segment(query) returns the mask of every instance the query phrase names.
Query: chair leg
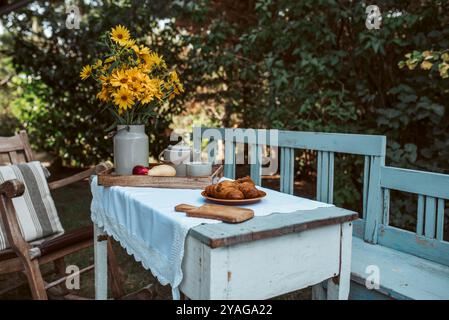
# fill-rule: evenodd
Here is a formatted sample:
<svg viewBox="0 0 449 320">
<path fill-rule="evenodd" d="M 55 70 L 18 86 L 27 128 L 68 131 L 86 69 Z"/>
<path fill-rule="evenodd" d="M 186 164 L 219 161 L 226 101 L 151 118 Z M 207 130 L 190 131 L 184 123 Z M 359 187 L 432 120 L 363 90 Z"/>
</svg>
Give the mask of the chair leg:
<svg viewBox="0 0 449 320">
<path fill-rule="evenodd" d="M 58 274 L 60 276 L 65 276 L 66 270 L 66 266 L 65 262 L 64 257 L 60 258 L 59 258 L 55 260 L 54 259 L 53 265 L 54 263 L 55 273 Z"/>
<path fill-rule="evenodd" d="M 57 259 L 53 262 L 55 269 L 55 273 L 60 277 L 65 277 L 66 275 L 66 264 L 64 258 L 65 257 L 62 257 Z M 60 290 L 62 295 L 68 294 L 69 292 L 64 282 L 59 285 Z"/>
<path fill-rule="evenodd" d="M 25 273 L 27 277 L 33 300 L 47 300 L 47 296 L 43 279 L 40 271 L 39 264 L 37 260 L 33 260 L 25 259 L 24 263 Z"/>
<path fill-rule="evenodd" d="M 108 265 L 109 275 L 111 280 L 110 285 L 111 292 L 114 299 L 119 299 L 124 296 L 123 285 L 123 281 L 121 271 L 119 267 L 117 259 L 114 252 L 113 252 L 111 240 L 109 237 L 107 241 L 108 261 Z"/>
</svg>

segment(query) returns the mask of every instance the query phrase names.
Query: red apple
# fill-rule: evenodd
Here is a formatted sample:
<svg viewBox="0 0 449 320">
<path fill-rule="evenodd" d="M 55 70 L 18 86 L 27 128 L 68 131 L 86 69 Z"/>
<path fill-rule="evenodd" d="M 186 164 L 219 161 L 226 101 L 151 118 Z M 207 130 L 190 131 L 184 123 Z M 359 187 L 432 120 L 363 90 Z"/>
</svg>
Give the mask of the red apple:
<svg viewBox="0 0 449 320">
<path fill-rule="evenodd" d="M 139 165 L 138 165 L 134 167 L 132 172 L 134 176 L 135 175 L 147 175 L 147 174 L 149 170 L 149 168 Z"/>
</svg>

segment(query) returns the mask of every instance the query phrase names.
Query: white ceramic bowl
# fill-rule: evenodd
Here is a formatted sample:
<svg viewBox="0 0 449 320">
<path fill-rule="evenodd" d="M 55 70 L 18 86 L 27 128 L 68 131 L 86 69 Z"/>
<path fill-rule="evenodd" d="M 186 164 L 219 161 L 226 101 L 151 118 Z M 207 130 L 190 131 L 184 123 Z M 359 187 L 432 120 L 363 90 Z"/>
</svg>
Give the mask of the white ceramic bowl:
<svg viewBox="0 0 449 320">
<path fill-rule="evenodd" d="M 193 176 L 197 177 L 202 176 L 207 176 L 211 175 L 212 171 L 212 164 L 208 162 L 187 162 L 186 165 L 187 176 Z"/>
</svg>

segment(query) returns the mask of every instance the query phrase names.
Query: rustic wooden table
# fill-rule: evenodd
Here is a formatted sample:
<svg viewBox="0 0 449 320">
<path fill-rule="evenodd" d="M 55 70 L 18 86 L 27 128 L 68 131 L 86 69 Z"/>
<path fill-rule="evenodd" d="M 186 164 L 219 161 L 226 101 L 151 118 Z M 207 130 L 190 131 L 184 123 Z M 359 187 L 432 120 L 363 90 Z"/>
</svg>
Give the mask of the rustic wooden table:
<svg viewBox="0 0 449 320">
<path fill-rule="evenodd" d="M 179 289 L 190 299 L 266 299 L 314 285 L 312 298 L 347 299 L 349 292 L 351 257 L 352 221 L 357 218 L 357 213 L 336 207 L 322 207 L 314 210 L 300 211 L 292 213 L 278 213 L 263 217 L 256 217 L 241 224 L 204 224 L 191 229 L 186 240 L 184 257 L 182 267 L 184 277 Z M 107 299 L 107 258 L 106 241 L 95 241 L 95 286 L 97 299 Z M 95 225 L 95 234 L 96 240 L 103 234 L 102 229 Z M 327 281 L 327 286 L 320 285 L 323 281 Z M 327 287 L 327 294 L 322 290 Z"/>
</svg>

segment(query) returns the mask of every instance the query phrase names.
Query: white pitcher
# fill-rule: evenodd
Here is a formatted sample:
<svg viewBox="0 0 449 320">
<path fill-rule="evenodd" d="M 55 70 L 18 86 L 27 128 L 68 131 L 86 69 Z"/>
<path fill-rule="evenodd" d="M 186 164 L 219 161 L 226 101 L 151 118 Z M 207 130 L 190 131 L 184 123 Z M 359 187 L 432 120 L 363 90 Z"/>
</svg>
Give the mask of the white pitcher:
<svg viewBox="0 0 449 320">
<path fill-rule="evenodd" d="M 147 167 L 149 163 L 149 141 L 148 137 L 145 133 L 145 125 L 117 125 L 117 133 L 114 137 L 114 162 L 115 172 L 120 175 L 131 175 L 133 168 L 137 165 L 141 165 Z"/>
</svg>

